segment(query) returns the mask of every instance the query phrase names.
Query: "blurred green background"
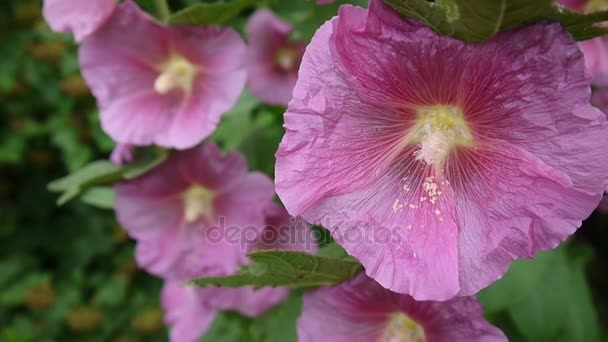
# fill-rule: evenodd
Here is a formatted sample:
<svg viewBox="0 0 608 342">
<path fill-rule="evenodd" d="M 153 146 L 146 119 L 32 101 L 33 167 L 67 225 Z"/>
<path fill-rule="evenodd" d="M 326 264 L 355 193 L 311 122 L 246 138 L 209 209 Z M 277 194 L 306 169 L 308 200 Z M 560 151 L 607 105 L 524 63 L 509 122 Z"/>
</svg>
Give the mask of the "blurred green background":
<svg viewBox="0 0 608 342">
<path fill-rule="evenodd" d="M 167 339 L 158 297 L 161 281 L 138 270 L 133 258 L 133 244 L 115 221 L 112 211 L 94 208 L 76 200 L 58 208 L 55 204 L 58 195 L 47 192 L 46 184 L 84 166 L 92 160 L 107 158 L 114 145 L 100 129 L 94 101 L 80 75 L 77 60 L 77 48 L 69 36 L 51 33 L 41 17 L 41 2 L 25 0 L 3 0 L 0 7 L 0 341 L 163 341 Z M 608 318 L 608 245 L 607 216 L 596 212 L 566 245 L 554 251 L 542 253 L 534 260 L 517 262 L 505 278 L 480 294 L 488 317 L 508 334 L 512 341 L 605 341 Z M 213 138 L 225 149 L 239 149 L 246 155 L 252 168 L 272 175 L 274 152 L 281 136 L 281 108 L 264 106 L 245 94 L 234 110 L 227 114 Z M 233 313 L 220 314 L 205 341 L 289 341 L 295 339 L 295 320 L 299 314 L 300 293 L 294 293 L 287 302 L 256 320 L 247 319 Z M 302 37 L 309 37 L 318 24 L 336 12 L 330 5 L 298 27 Z M 299 6 L 276 3 L 275 10 L 285 18 L 298 18 L 297 8 L 315 6 L 298 0 Z M 234 22 L 240 28 L 247 18 L 243 16 Z M 142 5 L 149 9 L 151 4 L 143 1 Z"/>
</svg>

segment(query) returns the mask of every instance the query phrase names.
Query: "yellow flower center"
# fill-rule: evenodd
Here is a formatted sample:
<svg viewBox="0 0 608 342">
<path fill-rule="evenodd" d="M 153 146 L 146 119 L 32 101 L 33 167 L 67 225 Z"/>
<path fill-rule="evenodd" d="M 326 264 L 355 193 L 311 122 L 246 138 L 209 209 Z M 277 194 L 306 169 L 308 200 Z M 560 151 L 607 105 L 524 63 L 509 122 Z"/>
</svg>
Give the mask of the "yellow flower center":
<svg viewBox="0 0 608 342">
<path fill-rule="evenodd" d="M 184 214 L 187 222 L 191 223 L 202 217 L 211 217 L 213 213 L 213 202 L 215 195 L 212 191 L 199 186 L 193 186 L 184 193 L 183 196 L 185 208 Z"/>
<path fill-rule="evenodd" d="M 163 64 L 159 67 L 160 74 L 156 79 L 154 85 L 155 91 L 160 94 L 166 94 L 176 89 L 181 89 L 185 92 L 189 92 L 197 72 L 196 66 L 182 56 L 174 54 L 170 57 L 168 61 Z"/>
<path fill-rule="evenodd" d="M 426 342 L 426 336 L 423 327 L 406 315 L 402 313 L 395 313 L 390 316 L 390 320 L 382 340 L 384 342 Z"/>
<path fill-rule="evenodd" d="M 288 71 L 292 70 L 296 65 L 298 57 L 296 52 L 294 49 L 287 47 L 283 48 L 280 48 L 277 52 L 275 56 L 275 63 L 281 70 Z"/>
<path fill-rule="evenodd" d="M 416 159 L 424 162 L 429 165 L 437 166 L 441 166 L 450 151 L 459 146 L 472 146 L 473 142 L 473 138 L 471 134 L 462 112 L 457 106 L 438 105 L 436 106 L 422 107 L 417 110 L 417 120 L 407 138 L 408 143 L 417 144 L 419 149 L 414 153 Z"/>
</svg>

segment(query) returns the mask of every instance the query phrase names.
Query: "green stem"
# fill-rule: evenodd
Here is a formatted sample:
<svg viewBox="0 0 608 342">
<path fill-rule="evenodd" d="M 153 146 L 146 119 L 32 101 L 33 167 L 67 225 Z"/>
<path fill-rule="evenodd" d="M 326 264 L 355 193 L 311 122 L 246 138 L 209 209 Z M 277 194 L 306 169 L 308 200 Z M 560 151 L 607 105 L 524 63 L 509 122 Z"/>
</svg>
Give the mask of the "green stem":
<svg viewBox="0 0 608 342">
<path fill-rule="evenodd" d="M 154 2 L 156 10 L 158 16 L 161 21 L 166 22 L 169 18 L 171 14 L 171 11 L 168 4 L 167 0 L 154 0 Z"/>
</svg>

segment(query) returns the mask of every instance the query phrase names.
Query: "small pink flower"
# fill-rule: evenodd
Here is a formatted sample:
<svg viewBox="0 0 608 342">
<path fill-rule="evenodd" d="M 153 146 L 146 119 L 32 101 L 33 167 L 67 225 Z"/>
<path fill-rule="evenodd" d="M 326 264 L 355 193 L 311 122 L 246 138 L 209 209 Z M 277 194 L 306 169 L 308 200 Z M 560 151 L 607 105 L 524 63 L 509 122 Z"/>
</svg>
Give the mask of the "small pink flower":
<svg viewBox="0 0 608 342">
<path fill-rule="evenodd" d="M 285 117 L 286 133 L 277 153 L 276 190 L 291 214 L 328 228 L 336 240 L 363 264 L 368 275 L 390 290 L 411 295 L 418 300 L 445 300 L 457 295 L 472 295 L 502 276 L 514 258 L 531 257 L 538 251 L 553 248 L 573 233 L 596 207 L 608 182 L 608 125 L 605 115 L 589 104 L 590 89 L 582 55 L 570 35 L 557 24 L 535 24 L 502 33 L 481 44 L 471 44 L 442 35 L 413 20 L 404 19 L 380 0 L 372 0 L 369 10 L 342 5 L 339 15 L 319 28 L 303 58 L 299 78 Z"/>
<path fill-rule="evenodd" d="M 127 0 L 117 8 L 114 14 L 100 30 L 84 42 L 80 50 L 80 62 L 83 75 L 96 98 L 100 109 L 102 127 L 116 142 L 137 145 L 157 144 L 161 146 L 182 149 L 194 146 L 214 131 L 222 114 L 233 106 L 244 86 L 246 75 L 244 67 L 245 45 L 235 30 L 211 26 L 201 27 L 169 27 L 155 23 L 131 1 Z"/>
<path fill-rule="evenodd" d="M 138 264 L 151 273 L 164 277 L 186 280 L 210 274 L 228 274 L 236 271 L 243 258 L 243 251 L 247 246 L 247 239 L 256 239 L 261 232 L 265 221 L 266 209 L 272 202 L 274 194 L 271 179 L 259 173 L 248 173 L 245 159 L 235 152 L 223 155 L 215 144 L 208 143 L 199 147 L 173 154 L 158 167 L 139 178 L 117 184 L 115 188 L 116 192 L 115 209 L 119 222 L 137 242 L 136 257 Z"/>
<path fill-rule="evenodd" d="M 114 149 L 111 154 L 110 159 L 115 165 L 122 165 L 126 163 L 129 163 L 133 161 L 133 154 L 135 147 L 129 144 L 121 144 L 119 143 Z"/>
<path fill-rule="evenodd" d="M 333 287 L 325 287 L 304 296 L 302 314 L 297 324 L 299 342 L 379 342 L 383 341 L 438 342 L 488 342 L 507 341 L 506 336 L 498 329 L 484 319 L 481 306 L 474 297 L 457 298 L 446 302 L 435 302 L 415 301 L 412 297 L 391 292 L 385 289 L 363 274 L 350 281 Z"/>
<path fill-rule="evenodd" d="M 285 300 L 289 292 L 288 288 L 264 288 L 255 290 L 250 287 L 245 287 L 236 289 L 222 288 L 199 288 L 184 285 L 171 281 L 167 281 L 163 290 L 162 303 L 167 313 L 167 322 L 171 327 L 171 341 L 176 342 L 185 342 L 197 340 L 206 331 L 217 310 L 235 310 L 246 316 L 255 317 L 260 315 L 272 307 Z M 266 211 L 266 224 L 263 234 L 256 239 L 250 241 L 252 245 L 241 254 L 241 264 L 249 263 L 245 256 L 245 252 L 262 249 L 278 249 L 302 251 L 313 253 L 317 251 L 317 246 L 307 224 L 300 220 L 291 218 L 285 210 L 274 205 L 270 205 Z M 235 273 L 219 270 L 213 274 L 207 276 L 223 276 Z"/>
<path fill-rule="evenodd" d="M 43 7 L 43 13 L 44 17 L 51 29 L 57 32 L 73 33 L 76 41 L 80 42 L 100 28 L 112 14 L 117 4 L 117 0 L 44 0 Z"/>
<path fill-rule="evenodd" d="M 267 103 L 271 104 L 286 105 L 291 100 L 293 88 L 297 79 L 298 70 L 305 47 L 303 43 L 293 43 L 289 41 L 289 34 L 292 30 L 292 25 L 280 19 L 269 10 L 262 9 L 255 12 L 249 20 L 246 30 L 249 41 L 247 70 L 249 74 L 247 84 L 248 88 L 254 96 Z"/>
</svg>

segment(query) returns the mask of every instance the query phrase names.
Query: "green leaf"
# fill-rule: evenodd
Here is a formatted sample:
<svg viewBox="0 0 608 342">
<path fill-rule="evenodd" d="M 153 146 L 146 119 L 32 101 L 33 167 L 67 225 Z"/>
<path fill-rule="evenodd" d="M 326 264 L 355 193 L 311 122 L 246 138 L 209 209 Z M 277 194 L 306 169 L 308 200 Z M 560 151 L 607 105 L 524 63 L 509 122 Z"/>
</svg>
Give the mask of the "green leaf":
<svg viewBox="0 0 608 342">
<path fill-rule="evenodd" d="M 108 184 L 112 184 L 117 181 L 139 177 L 164 161 L 168 155 L 167 151 L 161 149 L 160 153 L 150 154 L 132 164 L 123 166 L 117 166 L 106 160 L 98 160 L 73 173 L 48 184 L 48 190 L 62 193 L 57 202 L 58 205 L 63 205 L 81 194 L 93 186 Z M 99 204 L 103 207 L 109 205 L 112 200 L 107 191 L 103 192 L 98 188 L 84 198 L 92 204 Z"/>
<path fill-rule="evenodd" d="M 425 0 L 384 0 L 388 5 L 392 7 L 403 16 L 413 18 L 431 27 L 440 33 L 471 42 L 481 42 L 491 37 L 498 32 L 511 29 L 525 24 L 543 21 L 558 21 L 573 35 L 576 40 L 585 40 L 600 36 L 608 33 L 608 28 L 602 27 L 597 24 L 608 20 L 608 11 L 599 11 L 594 13 L 584 14 L 576 13 L 554 4 L 554 0 L 492 0 L 438 0 L 434 2 L 429 2 Z"/>
<path fill-rule="evenodd" d="M 200 25 L 215 24 L 220 25 L 225 23 L 238 15 L 242 11 L 247 8 L 255 6 L 256 0 L 233 0 L 231 1 L 218 1 L 210 3 L 200 3 L 186 8 L 173 14 L 168 21 L 170 24 L 179 25 Z"/>
<path fill-rule="evenodd" d="M 58 205 L 62 205 L 76 197 L 86 188 L 96 184 L 100 184 L 117 180 L 121 178 L 123 171 L 121 167 L 116 166 L 108 161 L 100 160 L 94 162 L 75 172 L 65 177 L 49 183 L 48 188 L 51 191 L 64 193 L 60 197 L 57 202 Z"/>
<path fill-rule="evenodd" d="M 313 255 L 301 252 L 272 250 L 268 251 L 256 251 L 248 255 L 253 263 L 242 268 L 238 274 L 225 277 L 214 277 L 197 279 L 192 282 L 200 287 L 213 286 L 218 286 L 235 288 L 245 286 L 252 286 L 256 288 L 283 286 L 295 288 L 304 287 L 312 287 L 336 284 L 353 278 L 361 269 L 361 265 L 352 260 Z"/>
<path fill-rule="evenodd" d="M 114 190 L 110 187 L 92 187 L 83 192 L 81 196 L 81 200 L 85 203 L 102 209 L 112 209 L 114 206 Z"/>
</svg>

